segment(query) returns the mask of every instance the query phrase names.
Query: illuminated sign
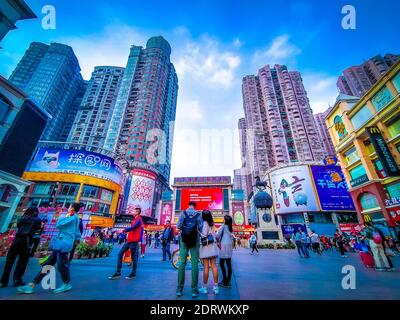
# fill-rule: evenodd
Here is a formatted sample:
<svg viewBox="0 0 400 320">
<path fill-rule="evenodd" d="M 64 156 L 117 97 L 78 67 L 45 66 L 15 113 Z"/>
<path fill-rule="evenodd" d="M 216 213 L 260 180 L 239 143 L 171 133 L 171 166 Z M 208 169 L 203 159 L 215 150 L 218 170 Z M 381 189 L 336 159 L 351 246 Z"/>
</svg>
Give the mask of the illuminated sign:
<svg viewBox="0 0 400 320">
<path fill-rule="evenodd" d="M 183 188 L 181 191 L 181 208 L 186 208 L 191 201 L 196 202 L 196 210 L 223 210 L 223 193 L 222 188 Z"/>
<path fill-rule="evenodd" d="M 48 148 L 40 147 L 37 152 L 33 160 L 26 171 L 35 172 L 70 173 L 85 175 L 112 181 L 119 184 L 124 184 L 124 177 L 121 169 L 112 158 L 98 153 L 81 150 L 54 148 Z"/>
<path fill-rule="evenodd" d="M 141 215 L 148 216 L 152 216 L 152 209 L 155 187 L 155 183 L 157 176 L 155 173 L 146 170 L 138 169 L 134 169 L 132 172 L 132 177 L 131 182 L 126 211 L 126 214 L 134 214 L 134 209 L 138 207 L 141 208 Z"/>
</svg>

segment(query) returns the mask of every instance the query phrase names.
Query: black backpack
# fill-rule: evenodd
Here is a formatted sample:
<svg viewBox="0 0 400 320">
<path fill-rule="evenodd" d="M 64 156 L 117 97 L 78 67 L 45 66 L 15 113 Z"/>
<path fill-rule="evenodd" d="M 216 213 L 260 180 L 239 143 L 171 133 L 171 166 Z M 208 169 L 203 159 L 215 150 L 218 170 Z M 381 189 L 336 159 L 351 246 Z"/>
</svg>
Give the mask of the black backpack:
<svg viewBox="0 0 400 320">
<path fill-rule="evenodd" d="M 31 217 L 21 217 L 18 223 L 18 229 L 16 233 L 16 236 L 21 238 L 34 236 L 33 235 L 37 229 L 37 225 L 39 220 Z"/>
<path fill-rule="evenodd" d="M 185 210 L 183 213 L 184 214 L 184 218 L 181 230 L 182 230 L 181 237 L 184 244 L 189 248 L 196 246 L 197 242 L 198 226 L 198 219 L 199 213 L 197 213 L 193 216 L 189 216 Z"/>
</svg>

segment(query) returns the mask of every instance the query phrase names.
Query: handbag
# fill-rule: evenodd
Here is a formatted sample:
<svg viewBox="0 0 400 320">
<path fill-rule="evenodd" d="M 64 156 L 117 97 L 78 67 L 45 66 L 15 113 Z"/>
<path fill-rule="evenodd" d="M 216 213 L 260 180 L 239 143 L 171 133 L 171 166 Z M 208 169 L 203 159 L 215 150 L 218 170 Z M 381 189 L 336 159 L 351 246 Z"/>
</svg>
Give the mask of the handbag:
<svg viewBox="0 0 400 320">
<path fill-rule="evenodd" d="M 201 244 L 202 246 L 206 246 L 210 244 L 214 243 L 214 238 L 212 234 L 207 235 L 206 237 L 202 237 L 201 240 Z"/>
</svg>

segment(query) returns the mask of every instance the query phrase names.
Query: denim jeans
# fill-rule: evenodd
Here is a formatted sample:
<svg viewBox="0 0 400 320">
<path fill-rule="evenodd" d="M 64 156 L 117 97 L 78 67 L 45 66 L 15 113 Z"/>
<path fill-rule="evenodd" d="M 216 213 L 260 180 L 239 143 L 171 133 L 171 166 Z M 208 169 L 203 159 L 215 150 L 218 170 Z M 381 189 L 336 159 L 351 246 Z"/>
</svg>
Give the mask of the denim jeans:
<svg viewBox="0 0 400 320">
<path fill-rule="evenodd" d="M 167 260 L 166 259 L 166 255 L 168 255 L 169 260 L 171 260 L 170 243 L 168 242 L 164 245 L 162 245 L 163 261 Z"/>
<path fill-rule="evenodd" d="M 136 275 L 137 265 L 138 262 L 139 244 L 138 242 L 126 242 L 122 247 L 118 255 L 117 269 L 117 273 L 121 273 L 123 256 L 127 250 L 130 250 L 131 254 L 132 264 L 132 270 L 131 274 Z"/>
<path fill-rule="evenodd" d="M 67 284 L 68 283 L 70 282 L 70 265 L 69 260 L 70 252 L 62 252 L 59 250 L 53 250 L 52 253 L 48 259 L 42 266 L 42 268 L 45 266 L 49 265 L 54 266 L 57 262 L 57 268 L 61 276 L 63 283 Z M 46 275 L 46 274 L 40 271 L 36 276 L 33 281 L 34 284 L 39 284 Z"/>
<path fill-rule="evenodd" d="M 305 257 L 309 257 L 309 254 L 307 249 L 305 245 L 305 244 L 300 241 L 297 241 L 295 242 L 297 247 L 298 253 L 301 257 L 301 251 Z"/>
</svg>

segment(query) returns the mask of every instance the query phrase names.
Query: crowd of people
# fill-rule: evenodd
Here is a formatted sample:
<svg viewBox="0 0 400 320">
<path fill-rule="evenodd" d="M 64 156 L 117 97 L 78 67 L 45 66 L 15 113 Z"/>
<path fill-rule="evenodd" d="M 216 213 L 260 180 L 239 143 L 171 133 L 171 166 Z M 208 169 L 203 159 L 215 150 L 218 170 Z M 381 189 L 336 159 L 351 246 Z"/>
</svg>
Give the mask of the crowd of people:
<svg viewBox="0 0 400 320">
<path fill-rule="evenodd" d="M 395 271 L 391 257 L 394 256 L 397 249 L 393 240 L 385 236 L 381 230 L 377 227 L 366 221 L 365 227 L 360 233 L 351 235 L 341 232 L 337 229 L 333 237 L 322 235 L 318 235 L 313 229 L 310 234 L 299 228 L 289 240 L 295 243 L 299 256 L 305 258 L 310 258 L 310 251 L 320 255 L 325 251 L 330 251 L 335 250 L 339 252 L 342 258 L 346 258 L 348 252 L 354 252 L 359 253 L 363 263 L 367 267 L 375 268 L 378 271 Z"/>
<path fill-rule="evenodd" d="M 192 297 L 209 293 L 208 280 L 212 276 L 212 292 L 217 295 L 220 287 L 231 288 L 233 249 L 241 246 L 250 247 L 250 254 L 259 254 L 257 237 L 255 231 L 246 239 L 234 235 L 231 216 L 225 214 L 223 225 L 217 230 L 210 210 L 196 211 L 196 202 L 190 202 L 187 209 L 180 215 L 176 227 L 178 232 L 171 226 L 171 221 L 167 220 L 162 231 L 153 234 L 145 231 L 140 208 L 135 208 L 131 226 L 120 231 L 96 229 L 91 235 L 106 243 L 120 245 L 115 272 L 108 279 L 115 280 L 120 278 L 125 255 L 129 253 L 131 272 L 124 278 L 130 280 L 136 278 L 139 255 L 144 258 L 147 247 L 161 249 L 161 261 L 171 261 L 171 244 L 179 244 L 179 262 L 176 295 L 182 297 L 185 280 L 185 271 L 188 255 L 191 255 Z M 360 233 L 351 235 L 336 230 L 334 236 L 318 235 L 314 230 L 309 233 L 299 227 L 288 241 L 296 245 L 299 256 L 307 259 L 311 257 L 310 252 L 320 255 L 327 251 L 337 251 L 344 259 L 348 252 L 358 252 L 365 266 L 374 268 L 378 271 L 393 271 L 394 267 L 391 258 L 397 249 L 393 241 L 385 236 L 380 229 L 366 221 L 365 227 Z M 39 245 L 45 222 L 39 218 L 38 208 L 28 208 L 18 222 L 15 237 L 9 249 L 0 283 L 1 288 L 7 287 L 13 266 L 17 262 L 13 276 L 13 284 L 19 293 L 31 294 L 44 277 L 46 273 L 39 272 L 27 285 L 22 280 L 29 261 Z M 51 253 L 44 261 L 41 267 L 57 265 L 63 284 L 53 292 L 60 293 L 71 290 L 70 265 L 76 246 L 80 241 L 83 231 L 82 221 L 79 217 L 80 204 L 75 203 L 70 206 L 66 215 L 59 218 L 56 223 L 57 235 L 51 242 Z M 203 266 L 202 282 L 199 288 L 199 259 Z"/>
</svg>

